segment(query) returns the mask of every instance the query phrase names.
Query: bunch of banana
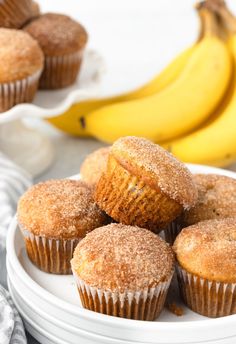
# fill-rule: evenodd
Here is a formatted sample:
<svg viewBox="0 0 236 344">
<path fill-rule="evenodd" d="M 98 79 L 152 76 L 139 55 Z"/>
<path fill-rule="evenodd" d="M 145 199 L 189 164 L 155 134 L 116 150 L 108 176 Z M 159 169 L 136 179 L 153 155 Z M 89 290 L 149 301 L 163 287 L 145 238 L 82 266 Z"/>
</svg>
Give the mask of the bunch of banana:
<svg viewBox="0 0 236 344">
<path fill-rule="evenodd" d="M 114 97 L 105 98 L 99 99 L 85 100 L 73 105 L 68 111 L 56 117 L 48 118 L 48 121 L 55 126 L 65 132 L 72 135 L 85 136 L 90 136 L 90 135 L 87 129 L 83 124 L 83 116 L 85 116 L 89 113 L 102 107 L 115 103 L 127 101 L 141 98 L 155 94 L 159 92 L 167 86 L 171 84 L 180 74 L 184 68 L 194 49 L 194 46 L 190 46 L 185 50 L 178 55 L 175 60 L 168 65 L 163 71 L 147 84 L 136 90 L 129 93 Z"/>
<path fill-rule="evenodd" d="M 233 77 L 228 92 L 225 96 L 225 99 L 219 109 L 212 116 L 207 123 L 198 130 L 186 136 L 170 142 L 166 143 L 165 147 L 169 149 L 173 154 L 183 161 L 206 164 L 216 166 L 226 166 L 236 161 L 236 19 L 228 9 L 223 1 L 219 0 L 210 0 L 206 2 L 208 6 L 217 13 L 222 23 L 224 23 L 230 35 L 228 41 L 228 46 L 232 53 L 233 59 L 233 68 L 234 66 Z"/>
<path fill-rule="evenodd" d="M 68 111 L 55 117 L 48 118 L 49 122 L 61 130 L 69 134 L 74 135 L 81 136 L 81 137 L 90 135 L 87 128 L 84 124 L 83 117 L 93 111 L 108 105 L 115 103 L 139 99 L 156 94 L 164 89 L 171 84 L 178 78 L 188 62 L 190 57 L 194 51 L 196 45 L 204 36 L 208 34 L 208 29 L 205 28 L 205 20 L 199 12 L 200 26 L 200 31 L 198 41 L 179 54 L 170 64 L 165 67 L 163 71 L 147 84 L 138 89 L 128 93 L 114 97 L 98 99 L 86 100 L 73 105 Z"/>
<path fill-rule="evenodd" d="M 95 137 L 106 142 L 112 142 L 121 136 L 131 135 L 142 136 L 159 143 L 182 135 L 192 130 L 205 121 L 220 102 L 228 86 L 231 75 L 232 67 L 231 55 L 227 46 L 218 35 L 219 26 L 214 14 L 202 5 L 198 9 L 203 19 L 205 32 L 202 39 L 195 47 L 184 68 L 178 77 L 174 81 L 159 92 L 152 95 L 137 99 L 117 103 L 103 107 L 89 113 L 83 117 L 83 122 L 88 132 Z"/>
<path fill-rule="evenodd" d="M 136 91 L 117 97 L 87 101 L 74 105 L 70 111 L 51 120 L 54 124 L 63 130 L 73 134 L 82 136 L 88 134 L 106 142 L 111 143 L 121 136 L 130 135 L 143 136 L 163 145 L 182 161 L 219 166 L 225 166 L 236 160 L 236 20 L 227 8 L 223 0 L 205 0 L 196 7 L 201 20 L 201 33 L 198 41 L 176 58 L 163 72 L 147 85 Z"/>
</svg>

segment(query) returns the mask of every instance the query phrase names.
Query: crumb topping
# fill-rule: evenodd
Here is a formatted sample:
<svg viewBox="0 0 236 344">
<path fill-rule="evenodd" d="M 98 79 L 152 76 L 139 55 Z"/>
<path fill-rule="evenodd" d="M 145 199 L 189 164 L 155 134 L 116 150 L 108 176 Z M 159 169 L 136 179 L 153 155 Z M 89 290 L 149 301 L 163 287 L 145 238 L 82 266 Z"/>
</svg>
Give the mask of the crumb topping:
<svg viewBox="0 0 236 344">
<path fill-rule="evenodd" d="M 191 209 L 183 213 L 181 220 L 184 225 L 188 226 L 203 220 L 216 219 L 231 217 L 236 216 L 236 179 L 220 175 L 210 174 L 195 174 L 194 179 L 195 183 L 198 190 L 198 200 L 195 206 Z"/>
<path fill-rule="evenodd" d="M 197 193 L 195 185 L 193 181 L 192 175 L 185 165 L 176 159 L 174 156 L 158 145 L 153 143 L 150 141 L 143 138 L 129 136 L 131 137 L 122 137 L 115 142 L 112 147 L 112 152 L 115 158 L 126 168 L 134 173 L 139 174 L 142 178 L 146 178 L 153 186 L 158 188 L 170 197 L 181 204 L 187 210 L 195 204 L 197 197 Z"/>
<path fill-rule="evenodd" d="M 102 174 L 106 169 L 107 161 L 110 150 L 110 147 L 104 147 L 94 151 L 94 152 L 88 155 L 82 164 L 80 171 L 82 179 L 88 183 L 89 184 L 95 186 L 99 180 Z"/>
<path fill-rule="evenodd" d="M 125 290 L 133 291 L 155 286 L 160 282 L 168 280 L 172 274 L 174 261 L 172 250 L 167 243 L 158 236 L 151 232 L 145 229 L 113 223 L 109 225 L 99 228 L 88 234 L 78 245 L 75 250 L 73 258 L 71 262 L 73 269 L 83 281 L 91 286 L 107 290 L 123 292 Z"/>
<path fill-rule="evenodd" d="M 37 40 L 43 51 L 47 56 L 55 56 L 67 54 L 74 53 L 81 49 L 86 45 L 88 37 L 87 33 L 84 27 L 80 24 L 66 15 L 50 13 L 42 15 L 25 26 L 24 30 Z"/>
<path fill-rule="evenodd" d="M 181 266 L 189 272 L 204 278 L 211 280 L 228 283 L 236 283 L 236 218 L 229 218 L 225 219 L 203 221 L 191 226 L 184 228 L 177 237 L 173 247 L 178 261 Z"/>
<path fill-rule="evenodd" d="M 85 236 L 89 232 L 95 228 L 107 224 L 107 217 L 98 207 L 93 200 L 92 191 L 85 182 L 65 179 L 63 180 L 51 180 L 37 184 L 30 188 L 20 199 L 18 205 L 18 220 L 21 226 L 30 231 L 36 235 L 46 236 L 52 238 L 80 238 Z"/>
<path fill-rule="evenodd" d="M 42 51 L 37 42 L 30 35 L 25 32 L 19 30 L 0 28 L 0 47 L 1 45 L 0 54 L 0 81 L 1 83 L 14 81 L 22 79 L 32 75 L 43 68 L 44 57 Z"/>
</svg>

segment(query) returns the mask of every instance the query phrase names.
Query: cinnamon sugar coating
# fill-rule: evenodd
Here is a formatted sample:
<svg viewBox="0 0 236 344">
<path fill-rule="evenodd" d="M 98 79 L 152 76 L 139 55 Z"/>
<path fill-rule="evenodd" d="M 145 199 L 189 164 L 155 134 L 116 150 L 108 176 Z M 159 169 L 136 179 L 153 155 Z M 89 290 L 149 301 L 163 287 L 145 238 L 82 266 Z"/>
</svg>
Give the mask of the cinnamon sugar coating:
<svg viewBox="0 0 236 344">
<path fill-rule="evenodd" d="M 43 68 L 44 58 L 42 51 L 37 42 L 28 33 L 18 30 L 0 28 L 0 47 L 1 45 L 0 54 L 0 83 L 5 83 L 23 79 L 34 74 L 39 71 Z"/>
<path fill-rule="evenodd" d="M 127 136 L 119 139 L 113 144 L 111 153 L 114 157 L 126 170 L 140 178 L 152 188 L 162 192 L 175 201 L 182 205 L 184 209 L 189 209 L 195 204 L 197 197 L 197 192 L 190 171 L 186 168 L 184 164 L 177 160 L 174 156 L 158 145 L 146 139 L 138 137 Z"/>
<path fill-rule="evenodd" d="M 184 228 L 177 237 L 173 247 L 176 254 L 177 260 L 181 267 L 188 271 L 190 273 L 209 280 L 227 283 L 236 283 L 236 218 L 227 218 L 227 219 L 203 221 L 191 226 Z"/>
<path fill-rule="evenodd" d="M 83 49 L 87 42 L 88 36 L 86 31 L 84 27 L 74 20 L 67 16 L 60 14 L 48 13 L 40 16 L 39 18 L 34 20 L 24 27 L 24 30 L 37 40 L 43 51 L 46 56 L 57 56 L 75 53 L 81 49 Z"/>
<path fill-rule="evenodd" d="M 74 256 L 71 262 L 73 271 L 86 283 L 93 287 L 106 290 L 122 292 L 126 290 L 132 291 L 141 290 L 151 287 L 156 287 L 160 282 L 167 281 L 171 276 L 173 270 L 174 258 L 172 250 L 167 243 L 158 236 L 145 229 L 113 223 L 109 225 L 96 229 L 85 237 L 77 246 L 74 252 Z"/>
<path fill-rule="evenodd" d="M 87 156 L 83 163 L 82 163 L 80 171 L 82 179 L 86 182 L 91 185 L 96 185 L 100 178 L 102 173 L 106 170 L 107 161 L 110 150 L 110 147 L 104 147 L 99 149 L 98 149 L 93 152 Z"/>
<path fill-rule="evenodd" d="M 93 200 L 92 191 L 85 182 L 65 179 L 63 180 L 51 180 L 37 184 L 32 187 L 20 198 L 17 211 L 19 224 L 24 228 L 36 235 L 44 236 L 49 238 L 70 239 L 83 237 L 89 232 L 95 228 L 107 224 L 107 217 L 98 207 Z"/>
<path fill-rule="evenodd" d="M 194 224 L 201 221 L 212 219 L 217 219 L 231 217 L 236 216 L 236 179 L 220 175 L 210 174 L 197 174 L 193 176 L 195 184 L 198 190 L 198 200 L 195 206 L 189 210 L 185 211 L 182 215 L 180 220 L 182 224 L 186 226 Z"/>
</svg>

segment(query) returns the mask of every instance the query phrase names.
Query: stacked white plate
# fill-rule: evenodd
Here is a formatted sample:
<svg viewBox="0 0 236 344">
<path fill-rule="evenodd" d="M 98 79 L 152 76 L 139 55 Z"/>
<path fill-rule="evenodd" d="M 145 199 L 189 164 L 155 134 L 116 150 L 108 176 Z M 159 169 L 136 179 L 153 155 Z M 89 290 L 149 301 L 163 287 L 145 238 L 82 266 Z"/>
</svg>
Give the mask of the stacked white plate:
<svg viewBox="0 0 236 344">
<path fill-rule="evenodd" d="M 184 314 L 179 317 L 171 313 L 168 309 L 164 309 L 160 317 L 154 322 L 150 322 L 130 320 L 108 316 L 83 309 L 72 276 L 59 276 L 42 272 L 30 262 L 25 251 L 23 239 L 19 230 L 16 219 L 14 219 L 9 230 L 7 245 L 7 263 L 9 290 L 16 305 L 24 320 L 27 330 L 42 344 L 93 344 L 97 343 L 126 344 L 143 343 L 168 344 L 181 344 L 185 343 L 198 344 L 202 343 L 229 344 L 236 343 L 236 315 L 213 319 L 209 319 L 192 312 L 181 303 L 178 294 L 178 288 L 174 282 L 170 291 L 169 302 L 173 301 L 182 307 Z M 216 173 L 236 178 L 235 173 L 219 169 L 194 165 L 189 166 L 193 173 Z"/>
</svg>

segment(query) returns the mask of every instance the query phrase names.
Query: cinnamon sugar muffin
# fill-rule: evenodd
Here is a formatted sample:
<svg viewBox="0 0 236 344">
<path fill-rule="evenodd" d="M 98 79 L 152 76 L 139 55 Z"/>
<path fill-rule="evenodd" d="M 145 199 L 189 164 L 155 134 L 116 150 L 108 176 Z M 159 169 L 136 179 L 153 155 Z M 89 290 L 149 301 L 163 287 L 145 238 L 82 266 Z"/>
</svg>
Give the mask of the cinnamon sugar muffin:
<svg viewBox="0 0 236 344">
<path fill-rule="evenodd" d="M 105 147 L 98 149 L 93 152 L 87 156 L 82 165 L 80 170 L 81 178 L 89 184 L 89 185 L 94 186 L 97 184 L 102 174 L 106 169 L 107 161 L 110 150 L 110 147 Z"/>
<path fill-rule="evenodd" d="M 44 59 L 42 51 L 37 42 L 29 35 L 25 32 L 18 30 L 0 28 L 0 47 L 1 45 L 0 54 L 0 112 L 3 112 L 9 109 L 13 106 L 19 103 L 32 101 L 36 92 L 38 85 L 38 81 L 42 71 Z"/>
<path fill-rule="evenodd" d="M 91 189 L 85 182 L 65 179 L 66 180 L 52 180 L 35 185 L 28 190 L 20 199 L 17 212 L 19 225 L 24 236 L 27 252 L 31 261 L 43 271 L 58 274 L 66 274 L 71 273 L 70 261 L 75 247 L 84 236 L 95 228 L 107 224 L 107 217 L 97 206 L 94 202 Z"/>
<path fill-rule="evenodd" d="M 165 232 L 166 238 L 169 237 L 168 242 L 173 243 L 176 237 L 181 230 L 181 228 L 189 226 L 201 221 L 213 219 L 218 219 L 236 216 L 236 179 L 235 179 L 221 175 L 209 174 L 197 174 L 193 175 L 194 181 L 198 190 L 198 199 L 196 205 L 190 209 L 184 211 L 175 223 L 172 228 L 167 229 Z"/>
<path fill-rule="evenodd" d="M 160 237 L 145 229 L 119 224 L 111 224 L 106 226 L 96 229 L 85 237 L 78 245 L 75 250 L 73 259 L 71 260 L 72 270 L 76 280 L 81 300 L 84 307 L 97 312 L 120 317 L 141 320 L 154 320 L 160 313 L 163 307 L 170 282 L 173 274 L 174 262 L 174 258 L 172 250 Z"/>
<path fill-rule="evenodd" d="M 118 222 L 131 225 L 135 225 L 149 229 L 153 231 L 158 232 L 179 215 L 183 209 L 188 209 L 194 205 L 197 197 L 196 189 L 190 172 L 184 165 L 165 150 L 159 146 L 143 138 L 135 137 L 122 137 L 115 142 L 112 147 L 108 158 L 107 169 L 102 175 L 97 185 L 95 193 L 95 199 L 101 209 Z"/>
<path fill-rule="evenodd" d="M 88 36 L 83 26 L 69 17 L 61 14 L 48 13 L 42 15 L 25 26 L 24 30 L 28 32 L 31 36 L 37 40 L 43 51 L 45 56 L 45 64 L 43 73 L 40 82 L 40 87 L 44 89 L 55 89 L 68 86 L 74 83 L 78 74 L 82 60 L 83 53 L 87 40 Z"/>
<path fill-rule="evenodd" d="M 182 295 L 185 302 L 193 311 L 209 317 L 217 317 L 224 316 L 236 313 L 236 222 L 236 218 L 227 218 L 227 219 L 203 221 L 183 229 L 177 237 L 173 247 L 179 264 L 177 270 L 180 289 Z"/>
<path fill-rule="evenodd" d="M 30 20 L 34 19 L 38 17 L 39 17 L 40 13 L 40 8 L 39 4 L 35 1 L 32 1 L 31 4 L 31 16 Z"/>
<path fill-rule="evenodd" d="M 18 29 L 22 27 L 24 24 L 35 16 L 36 5 L 34 4 L 36 3 L 31 0 L 4 0 L 0 2 L 0 27 L 10 28 L 14 28 Z"/>
</svg>

